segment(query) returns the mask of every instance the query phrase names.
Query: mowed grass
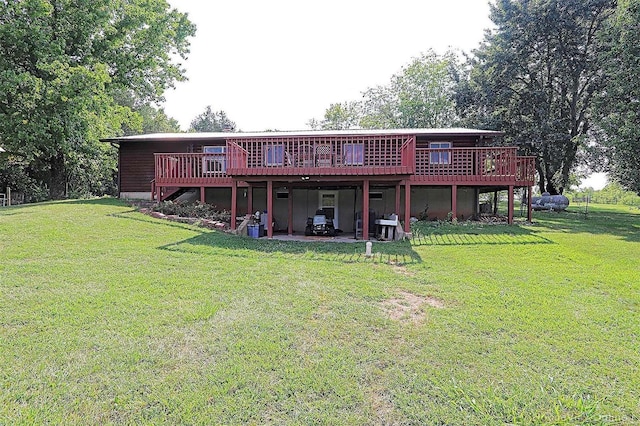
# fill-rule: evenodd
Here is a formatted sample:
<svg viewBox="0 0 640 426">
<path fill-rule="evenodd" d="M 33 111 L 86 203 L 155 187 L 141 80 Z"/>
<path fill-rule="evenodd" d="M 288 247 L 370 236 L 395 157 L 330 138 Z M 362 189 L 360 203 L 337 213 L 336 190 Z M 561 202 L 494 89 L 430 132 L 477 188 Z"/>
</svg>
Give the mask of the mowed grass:
<svg viewBox="0 0 640 426">
<path fill-rule="evenodd" d="M 364 257 L 364 244 L 282 242 L 250 239 L 146 217 L 117 200 L 103 199 L 0 208 L 0 424 L 479 424 L 637 424 L 640 420 L 640 209 L 591 206 L 587 218 L 578 212 L 535 214 L 532 226 L 421 226 L 413 242 L 374 243 L 374 258 Z M 387 301 L 408 294 L 441 302 L 413 307 L 412 317 L 390 316 Z"/>
</svg>

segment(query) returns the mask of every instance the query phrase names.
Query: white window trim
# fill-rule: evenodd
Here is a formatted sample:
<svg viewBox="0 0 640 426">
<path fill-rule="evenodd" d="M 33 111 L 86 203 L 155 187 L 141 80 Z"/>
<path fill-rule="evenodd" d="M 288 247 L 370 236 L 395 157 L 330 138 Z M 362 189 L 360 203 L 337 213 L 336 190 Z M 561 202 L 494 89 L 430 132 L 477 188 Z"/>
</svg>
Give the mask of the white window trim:
<svg viewBox="0 0 640 426">
<path fill-rule="evenodd" d="M 203 170 L 205 174 L 226 173 L 226 146 L 203 146 L 203 154 L 211 154 L 203 157 Z M 220 165 L 220 170 L 212 170 L 211 166 L 214 162 Z"/>
<path fill-rule="evenodd" d="M 430 164 L 451 164 L 451 154 L 447 152 L 448 153 L 442 152 L 431 152 L 429 156 L 429 160 Z M 429 142 L 429 149 L 452 149 L 452 143 L 445 141 L 443 142 Z M 433 162 L 434 156 L 438 159 Z"/>
</svg>

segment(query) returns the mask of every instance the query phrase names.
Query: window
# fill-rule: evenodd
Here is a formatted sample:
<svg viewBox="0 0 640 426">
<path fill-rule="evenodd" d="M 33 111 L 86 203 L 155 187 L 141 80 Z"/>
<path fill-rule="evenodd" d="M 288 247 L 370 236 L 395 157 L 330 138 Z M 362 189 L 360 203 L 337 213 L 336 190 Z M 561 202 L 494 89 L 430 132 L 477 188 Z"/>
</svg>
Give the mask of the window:
<svg viewBox="0 0 640 426">
<path fill-rule="evenodd" d="M 430 153 L 430 164 L 450 164 L 451 162 L 450 155 L 450 151 L 436 151 Z M 451 142 L 432 142 L 428 144 L 430 149 L 447 149 L 451 148 Z"/>
<path fill-rule="evenodd" d="M 360 143 L 345 143 L 343 145 L 344 165 L 364 165 L 364 144 Z"/>
<path fill-rule="evenodd" d="M 203 159 L 203 169 L 204 173 L 212 174 L 215 173 L 226 173 L 226 146 L 203 146 L 203 153 L 212 155 L 206 155 Z"/>
<path fill-rule="evenodd" d="M 265 157 L 264 162 L 265 166 L 282 166 L 284 163 L 284 145 L 266 145 L 264 148 L 264 155 Z"/>
</svg>

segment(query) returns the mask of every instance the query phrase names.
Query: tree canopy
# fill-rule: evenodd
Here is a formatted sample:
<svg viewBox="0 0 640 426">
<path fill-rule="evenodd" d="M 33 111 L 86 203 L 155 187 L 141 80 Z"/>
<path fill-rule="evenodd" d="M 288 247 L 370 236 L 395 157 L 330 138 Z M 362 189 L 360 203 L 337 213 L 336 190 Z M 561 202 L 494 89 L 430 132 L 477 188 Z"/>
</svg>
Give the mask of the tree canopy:
<svg viewBox="0 0 640 426">
<path fill-rule="evenodd" d="M 540 190 L 554 194 L 563 191 L 569 182 L 571 172 L 579 163 L 580 152 L 590 143 L 595 99 L 607 83 L 601 52 L 604 47 L 601 35 L 615 7 L 615 0 L 590 0 L 566 2 L 554 0 L 498 0 L 492 7 L 491 17 L 496 26 L 495 30 L 488 32 L 483 43 L 475 52 L 471 64 L 471 77 L 468 83 L 460 87 L 459 107 L 467 122 L 477 126 L 506 131 L 505 143 L 519 147 L 524 154 L 536 156 Z"/>
<path fill-rule="evenodd" d="M 324 118 L 319 121 L 315 119 L 312 119 L 306 124 L 311 128 L 315 130 L 344 130 L 359 127 L 361 118 L 360 103 L 357 102 L 332 103 L 325 111 Z"/>
<path fill-rule="evenodd" d="M 322 129 L 373 128 L 449 127 L 457 122 L 454 95 L 460 65 L 455 53 L 449 52 L 444 55 L 438 55 L 431 50 L 415 58 L 398 73 L 392 76 L 389 84 L 367 89 L 363 94 L 363 100 L 331 104 L 325 112 L 324 119 L 320 121 L 313 119 L 308 122 L 309 127 Z"/>
<path fill-rule="evenodd" d="M 196 31 L 185 15 L 171 9 L 165 0 L 25 0 L 0 2 L 0 133 L 3 145 L 13 153 L 13 161 L 30 183 L 52 198 L 63 198 L 75 185 L 79 191 L 98 192 L 113 184 L 116 154 L 111 146 L 98 143 L 100 137 L 123 133 L 125 128 L 141 130 L 143 119 L 135 109 L 161 100 L 165 90 L 184 77 L 184 71 L 175 59 L 186 58 L 190 38 Z"/>
<path fill-rule="evenodd" d="M 236 124 L 228 118 L 225 112 L 221 110 L 216 112 L 212 111 L 211 106 L 206 106 L 205 111 L 192 120 L 189 130 L 191 132 L 226 132 L 224 131 L 232 132 L 236 130 Z"/>
<path fill-rule="evenodd" d="M 640 25 L 640 0 L 620 0 L 614 17 L 605 38 L 608 48 L 603 51 L 607 81 L 606 89 L 598 99 L 598 123 L 604 130 L 603 137 L 609 160 L 608 172 L 628 189 L 640 194 Z"/>
</svg>

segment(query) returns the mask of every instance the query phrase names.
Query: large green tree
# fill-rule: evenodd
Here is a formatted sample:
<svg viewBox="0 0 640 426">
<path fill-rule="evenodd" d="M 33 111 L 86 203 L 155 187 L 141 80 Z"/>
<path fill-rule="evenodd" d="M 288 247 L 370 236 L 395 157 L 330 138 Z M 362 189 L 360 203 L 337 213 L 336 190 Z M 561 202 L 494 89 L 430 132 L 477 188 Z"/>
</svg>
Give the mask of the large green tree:
<svg viewBox="0 0 640 426">
<path fill-rule="evenodd" d="M 443 55 L 439 55 L 430 50 L 419 57 L 415 58 L 397 74 L 393 75 L 389 84 L 368 89 L 363 95 L 361 126 L 365 128 L 434 128 L 449 127 L 457 122 L 457 118 L 454 99 L 454 91 L 459 70 L 457 55 L 451 51 Z"/>
<path fill-rule="evenodd" d="M 225 112 L 222 110 L 215 112 L 212 110 L 211 106 L 207 106 L 204 112 L 200 114 L 192 120 L 189 130 L 189 132 L 232 132 L 236 130 L 236 126 L 235 122 L 231 121 Z"/>
<path fill-rule="evenodd" d="M 455 90 L 460 71 L 460 66 L 457 56 L 453 51 L 440 56 L 431 50 L 415 58 L 398 73 L 392 76 L 389 83 L 367 89 L 363 94 L 363 99 L 359 101 L 331 104 L 326 110 L 323 120 L 312 119 L 308 123 L 309 127 L 322 129 L 373 128 L 427 128 L 450 127 L 458 121 L 455 105 Z"/>
<path fill-rule="evenodd" d="M 325 111 L 324 117 L 322 120 L 310 119 L 307 125 L 314 130 L 344 130 L 358 127 L 361 119 L 361 114 L 360 110 L 361 106 L 359 102 L 353 102 L 335 103 L 330 105 Z"/>
<path fill-rule="evenodd" d="M 0 1 L 0 136 L 3 142 L 21 161 L 30 179 L 48 190 L 51 199 L 67 196 L 70 187 L 77 186 L 84 192 L 102 191 L 108 184 L 99 181 L 112 179 L 116 153 L 112 147 L 98 142 L 101 137 L 122 133 L 123 127 L 141 129 L 143 119 L 130 107 L 160 101 L 165 90 L 183 78 L 183 71 L 175 58 L 185 57 L 188 52 L 188 38 L 195 33 L 195 28 L 183 14 L 171 9 L 165 0 L 23 0 L 19 1 Z"/>
<path fill-rule="evenodd" d="M 640 194 L 640 0 L 618 0 L 618 8 L 605 39 L 609 46 L 603 53 L 607 78 L 607 86 L 598 103 L 599 123 L 605 131 L 605 146 L 609 155 L 608 169 L 612 176 L 628 189 Z"/>
<path fill-rule="evenodd" d="M 491 6 L 491 16 L 496 28 L 488 32 L 483 43 L 474 53 L 470 81 L 459 86 L 458 97 L 460 112 L 466 119 L 466 124 L 506 131 L 505 143 L 520 146 L 522 153 L 536 156 L 540 190 L 554 194 L 563 191 L 569 182 L 571 172 L 578 166 L 580 151 L 591 142 L 594 99 L 603 90 L 607 81 L 600 53 L 605 47 L 600 36 L 615 7 L 615 0 L 593 0 L 571 1 L 549 0 L 498 0 Z"/>
</svg>

